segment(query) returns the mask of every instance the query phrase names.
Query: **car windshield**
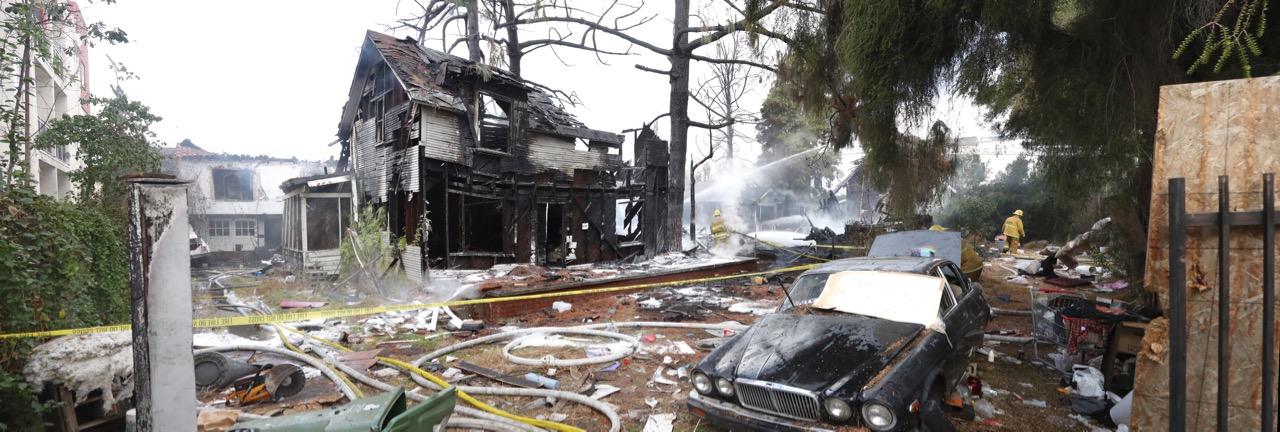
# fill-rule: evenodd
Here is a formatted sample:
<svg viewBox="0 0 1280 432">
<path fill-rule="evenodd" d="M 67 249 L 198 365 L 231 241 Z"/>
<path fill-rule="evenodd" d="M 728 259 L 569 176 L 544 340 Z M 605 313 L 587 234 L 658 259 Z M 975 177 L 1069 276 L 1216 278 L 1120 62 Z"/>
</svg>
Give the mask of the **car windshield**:
<svg viewBox="0 0 1280 432">
<path fill-rule="evenodd" d="M 874 317 L 894 321 L 920 324 L 928 327 L 938 320 L 940 303 L 942 299 L 945 280 L 940 277 L 908 273 L 877 271 L 846 271 L 837 273 L 807 275 L 797 280 L 790 293 L 795 303 L 801 307 Z M 784 305 L 790 303 L 784 300 Z"/>
<path fill-rule="evenodd" d="M 784 300 L 779 311 L 787 311 L 791 309 L 795 306 L 804 306 L 812 303 L 818 298 L 825 286 L 830 273 L 813 274 L 803 275 L 794 282 L 789 292 L 790 300 Z M 792 301 L 796 302 L 793 306 Z"/>
</svg>

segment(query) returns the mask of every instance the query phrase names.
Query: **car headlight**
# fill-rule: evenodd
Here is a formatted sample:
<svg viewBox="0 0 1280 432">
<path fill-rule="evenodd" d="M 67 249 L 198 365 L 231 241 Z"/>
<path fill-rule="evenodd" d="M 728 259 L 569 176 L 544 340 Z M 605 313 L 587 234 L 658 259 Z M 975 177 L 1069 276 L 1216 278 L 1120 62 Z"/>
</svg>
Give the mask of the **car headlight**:
<svg viewBox="0 0 1280 432">
<path fill-rule="evenodd" d="M 715 389 L 712 380 L 705 374 L 701 372 L 694 372 L 692 376 L 692 382 L 695 389 L 700 393 L 710 395 Z"/>
<path fill-rule="evenodd" d="M 834 420 L 843 422 L 848 420 L 852 416 L 852 411 L 848 403 L 838 398 L 829 398 L 824 401 L 823 405 L 828 415 Z"/>
<path fill-rule="evenodd" d="M 867 426 L 874 430 L 891 430 L 896 423 L 896 419 L 892 410 L 885 405 L 877 402 L 868 402 L 863 405 L 862 410 L 863 419 Z"/>
<path fill-rule="evenodd" d="M 715 382 L 716 384 L 716 388 L 723 396 L 730 397 L 734 395 L 734 389 L 732 383 L 728 379 L 722 378 L 717 378 Z"/>
</svg>

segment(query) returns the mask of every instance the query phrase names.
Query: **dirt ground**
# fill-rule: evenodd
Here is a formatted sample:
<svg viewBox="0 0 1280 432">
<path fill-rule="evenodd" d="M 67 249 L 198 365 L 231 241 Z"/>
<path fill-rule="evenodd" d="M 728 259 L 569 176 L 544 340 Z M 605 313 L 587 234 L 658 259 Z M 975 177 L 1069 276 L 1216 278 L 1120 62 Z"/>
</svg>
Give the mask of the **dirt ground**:
<svg viewBox="0 0 1280 432">
<path fill-rule="evenodd" d="M 560 381 L 561 389 L 585 394 L 608 385 L 621 390 L 600 400 L 616 406 L 625 431 L 640 431 L 651 414 L 675 414 L 674 431 L 719 431 L 689 414 L 683 403 L 692 385 L 677 371 L 694 365 L 711 350 L 705 345 L 717 338 L 708 330 L 645 328 L 620 331 L 642 340 L 642 351 L 620 361 L 610 372 L 602 365 L 550 369 L 514 364 L 503 358 L 502 349 L 507 340 L 465 349 L 448 355 L 455 358 L 430 369 L 439 377 L 462 361 L 520 378 L 531 372 Z M 572 307 L 568 312 L 544 311 L 486 325 L 480 332 L 456 332 L 430 338 L 425 330 L 402 332 L 391 335 L 353 331 L 344 344 L 355 351 L 383 348 L 383 356 L 411 362 L 427 352 L 512 327 L 524 328 L 574 326 L 592 323 L 639 321 L 719 323 L 733 321 L 749 325 L 761 316 L 744 309 L 765 310 L 782 302 L 783 294 L 779 285 L 757 285 L 746 279 L 707 286 L 660 287 L 637 294 L 615 296 L 579 303 L 567 298 Z M 976 355 L 973 360 L 984 382 L 999 394 L 986 399 L 1001 413 L 983 421 L 953 420 L 960 431 L 1001 430 L 1091 430 L 1072 418 L 1061 376 L 1049 368 L 1033 365 L 1037 353 L 1034 345 L 995 344 L 991 346 L 998 354 L 995 363 Z M 603 415 L 580 404 L 527 397 L 485 396 L 477 396 L 481 401 L 514 414 L 538 418 L 565 418 L 564 422 L 590 431 L 608 430 L 608 421 Z M 262 415 L 333 406 L 346 402 L 345 398 L 335 398 L 336 388 L 323 377 L 309 379 L 307 390 L 291 399 L 252 407 L 247 410 Z M 1006 272 L 998 267 L 987 267 L 980 282 L 995 309 L 1031 310 L 1028 285 L 1005 282 Z M 248 289 L 236 289 L 236 295 L 261 298 L 266 304 L 278 304 L 279 299 L 321 300 L 306 284 L 274 281 Z M 577 346 L 541 346 L 512 349 L 512 353 L 529 359 L 550 355 L 562 359 L 587 357 L 584 346 L 609 344 L 611 339 L 566 334 Z M 1001 315 L 989 322 L 988 331 L 1014 330 L 1018 336 L 1030 336 L 1032 328 L 1030 317 L 1022 315 Z M 506 386 L 489 378 L 470 374 L 454 383 L 473 386 Z M 417 386 L 402 373 L 378 379 L 411 389 Z M 225 396 L 205 392 L 201 400 L 214 402 Z M 685 342 L 695 352 L 679 353 L 676 342 Z M 1044 401 L 1045 408 L 1023 402 Z M 211 307 L 196 314 L 213 315 Z M 377 391 L 359 385 L 367 395 Z M 649 308 L 655 299 L 662 306 Z M 384 366 L 372 366 L 371 374 Z M 209 298 L 205 307 L 218 299 Z"/>
</svg>

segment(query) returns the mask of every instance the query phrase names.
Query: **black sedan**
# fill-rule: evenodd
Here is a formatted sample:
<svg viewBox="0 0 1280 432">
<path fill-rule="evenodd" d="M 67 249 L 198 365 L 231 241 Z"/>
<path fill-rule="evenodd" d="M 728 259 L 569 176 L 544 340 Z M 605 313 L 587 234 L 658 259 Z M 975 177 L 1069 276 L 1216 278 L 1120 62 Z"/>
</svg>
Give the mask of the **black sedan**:
<svg viewBox="0 0 1280 432">
<path fill-rule="evenodd" d="M 836 261 L 813 268 L 796 279 L 778 313 L 768 315 L 705 358 L 695 368 L 691 378 L 694 386 L 687 403 L 693 414 L 728 430 L 781 430 L 816 431 L 863 427 L 876 431 L 953 429 L 942 408 L 947 395 L 966 375 L 968 360 L 982 340 L 982 331 L 992 314 L 981 287 L 963 277 L 956 263 L 943 257 L 958 249 L 958 234 L 913 232 L 877 239 L 871 256 Z M 918 243 L 922 237 L 936 244 L 948 243 L 947 247 L 906 247 L 904 241 Z"/>
</svg>

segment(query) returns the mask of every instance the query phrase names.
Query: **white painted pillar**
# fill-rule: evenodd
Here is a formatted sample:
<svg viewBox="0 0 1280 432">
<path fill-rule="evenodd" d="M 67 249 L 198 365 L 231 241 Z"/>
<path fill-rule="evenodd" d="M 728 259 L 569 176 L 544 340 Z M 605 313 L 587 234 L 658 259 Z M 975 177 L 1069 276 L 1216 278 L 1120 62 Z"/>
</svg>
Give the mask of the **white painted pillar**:
<svg viewBox="0 0 1280 432">
<path fill-rule="evenodd" d="M 129 191 L 128 204 L 130 219 L 130 270 L 135 392 L 138 432 L 196 431 L 196 410 L 195 383 L 192 349 L 192 305 L 188 224 L 187 182 L 175 180 L 173 176 L 156 174 L 128 175 Z"/>
</svg>

